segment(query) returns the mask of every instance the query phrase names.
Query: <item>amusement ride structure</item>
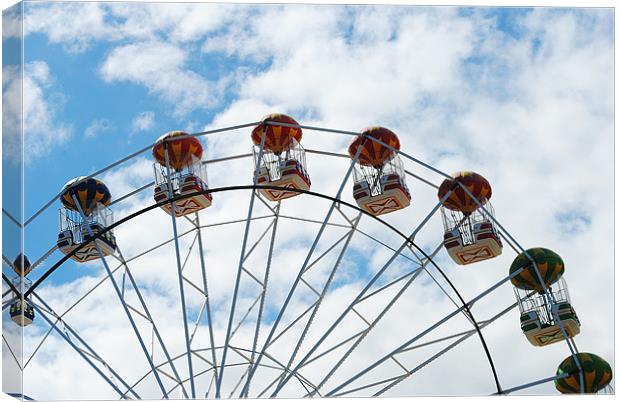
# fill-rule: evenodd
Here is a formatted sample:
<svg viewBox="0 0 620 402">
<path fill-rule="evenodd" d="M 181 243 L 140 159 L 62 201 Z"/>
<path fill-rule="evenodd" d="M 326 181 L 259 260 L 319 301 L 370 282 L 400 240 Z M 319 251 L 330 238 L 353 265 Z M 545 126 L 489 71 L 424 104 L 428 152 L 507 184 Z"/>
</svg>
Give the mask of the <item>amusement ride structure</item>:
<svg viewBox="0 0 620 402">
<path fill-rule="evenodd" d="M 305 126 L 284 114 L 271 114 L 258 122 L 193 134 L 177 131 L 164 134 L 153 144 L 89 176 L 79 176 L 63 186 L 60 193 L 25 223 L 29 224 L 53 204 L 59 205 L 59 229 L 49 251 L 32 264 L 25 255 L 3 257 L 3 261 L 15 271 L 14 279 L 4 275 L 3 308 L 28 340 L 28 331 L 38 325 L 39 337 L 26 362 L 18 362 L 25 372 L 51 334 L 66 343 L 119 399 L 158 398 L 379 396 L 400 388 L 408 396 L 407 381 L 468 338 L 474 340 L 483 365 L 488 367 L 488 393 L 508 394 L 553 381 L 560 393 L 592 393 L 610 389 L 611 366 L 596 354 L 579 352 L 575 339 L 582 327 L 563 278 L 565 263 L 557 253 L 542 247 L 524 249 L 499 222 L 491 205 L 492 190 L 489 181 L 476 172 L 464 171 L 449 175 L 401 151 L 399 137 L 386 127 L 372 126 L 358 133 Z M 483 329 L 511 311 L 518 311 L 520 319 L 511 330 L 522 332 L 536 354 L 536 348 L 564 341 L 567 357 L 549 377 L 520 384 L 501 384 Z M 118 313 L 136 350 L 134 359 L 147 367 L 146 373 L 128 372 L 96 350 L 95 344 L 70 324 L 67 314 L 104 283 L 112 285 Z M 178 291 L 182 336 L 174 338 L 157 317 L 136 274 L 141 260 L 164 249 L 174 257 Z M 407 290 L 423 272 L 452 304 L 453 309 L 424 327 L 401 334 L 381 332 L 392 311 L 406 311 Z M 70 261 L 88 266 L 99 262 L 104 278 L 58 312 L 39 292 L 53 273 L 67 268 Z M 509 248 L 517 254 L 502 280 L 475 291 L 475 296 L 466 300 L 456 284 L 448 278 L 446 267 L 476 270 L 475 264 L 501 256 Z M 172 238 L 125 258 L 120 231 L 147 213 L 168 216 Z M 114 190 L 98 177 L 117 166 L 136 158 L 151 149 L 154 180 L 113 199 Z M 201 136 L 222 135 L 231 130 L 246 130 L 249 153 L 205 160 Z M 211 266 L 207 232 L 214 243 L 231 225 L 244 229 L 236 234 L 241 251 L 231 248 L 238 262 L 234 267 Z M 335 167 L 344 162 L 348 167 L 334 195 L 315 191 L 321 178 L 311 176 L 308 155 L 324 158 Z M 417 185 L 436 192 L 436 205 L 405 233 L 384 217 L 406 214 L 416 207 Z M 346 154 L 303 148 L 302 135 L 312 131 L 353 137 Z M 209 218 L 227 194 L 249 194 L 248 217 L 221 222 Z M 496 292 L 506 292 L 509 281 L 517 298 L 509 305 L 497 307 L 493 316 L 483 321 L 473 315 L 474 305 Z M 246 163 L 248 177 L 230 177 L 231 186 L 211 187 L 206 170 L 231 163 Z M 152 202 L 115 220 L 114 205 L 136 199 L 152 191 Z M 438 246 L 433 249 L 418 241 L 419 233 L 440 215 L 444 233 L 434 232 Z M 306 197 L 318 211 L 328 210 L 321 221 L 304 215 L 308 208 L 286 212 L 286 204 Z M 280 230 L 289 222 L 289 231 L 311 229 L 311 241 L 289 240 L 279 247 Z M 406 169 L 404 160 L 444 179 L 437 184 Z M 439 331 L 458 317 L 467 329 L 448 334 Z M 281 257 L 294 248 L 304 250 L 300 263 Z M 230 286 L 224 292 L 211 285 L 222 275 Z M 389 241 L 372 234 L 363 224 L 379 227 Z M 356 281 L 347 298 L 338 298 L 348 282 Z M 417 360 L 407 356 L 423 350 L 429 351 Z M 55 254 L 60 255 L 53 264 L 40 264 Z M 190 301 L 189 291 L 197 292 L 199 304 Z M 386 349 L 376 349 L 374 343 L 385 339 Z M 375 256 L 362 254 L 365 249 L 382 251 Z M 449 257 L 440 266 L 442 249 Z M 365 239 L 355 250 L 355 239 Z M 286 268 L 286 280 L 277 276 Z M 344 200 L 350 191 L 353 202 Z M 386 342 L 393 336 L 399 344 Z M 227 295 L 218 301 L 217 292 Z"/>
</svg>

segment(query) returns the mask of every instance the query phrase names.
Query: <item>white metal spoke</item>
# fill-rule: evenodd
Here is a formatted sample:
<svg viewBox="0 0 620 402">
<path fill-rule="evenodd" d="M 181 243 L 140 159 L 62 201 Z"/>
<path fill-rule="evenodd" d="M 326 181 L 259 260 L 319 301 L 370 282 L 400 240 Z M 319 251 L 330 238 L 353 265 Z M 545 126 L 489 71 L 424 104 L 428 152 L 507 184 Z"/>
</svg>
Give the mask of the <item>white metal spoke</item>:
<svg viewBox="0 0 620 402">
<path fill-rule="evenodd" d="M 292 285 L 284 302 L 271 328 L 263 347 L 257 357 L 256 364 L 260 361 L 266 350 L 290 301 L 303 274 L 326 227 L 326 224 L 329 220 L 336 206 L 336 201 L 333 201 L 315 238 L 303 263 L 295 280 Z M 335 198 L 339 199 L 349 178 L 352 173 L 355 164 L 360 154 L 362 148 L 360 146 L 352 160 L 346 173 L 341 183 Z M 244 394 L 249 386 L 257 366 L 253 366 L 246 380 L 242 394 Z M 263 132 L 263 142 L 265 136 Z"/>
<path fill-rule="evenodd" d="M 368 372 L 380 365 L 387 360 L 400 353 L 419 339 L 428 334 L 458 314 L 467 307 L 466 305 L 471 305 L 481 299 L 518 274 L 521 270 L 515 272 L 511 275 L 501 280 L 472 299 L 467 304 L 458 308 L 447 315 L 420 333 L 369 366 L 365 368 L 352 377 L 341 384 L 325 395 L 330 396 L 337 394 L 340 390 Z"/>
<path fill-rule="evenodd" d="M 344 244 L 333 267 L 321 293 L 319 294 L 318 299 L 302 332 L 297 343 L 292 352 L 290 359 L 286 366 L 286 372 L 288 372 L 305 338 L 310 327 L 325 296 L 340 265 L 340 263 L 346 252 L 356 228 L 362 216 L 361 212 L 352 222 L 353 226 L 348 234 Z M 283 383 L 285 378 L 284 376 L 270 397 L 275 397 L 284 384 Z"/>
<path fill-rule="evenodd" d="M 20 362 L 12 348 L 7 340 L 4 335 L 5 334 L 2 334 L 2 338 L 6 347 L 7 347 L 11 355 L 15 361 L 20 370 L 23 370 L 23 368 Z"/>
<path fill-rule="evenodd" d="M 233 293 L 229 319 L 228 321 L 220 371 L 216 383 L 216 398 L 221 397 L 221 387 L 222 379 L 226 365 L 226 358 L 234 317 L 235 310 L 241 278 L 243 261 L 245 257 L 248 237 L 255 199 L 257 191 L 252 189 L 249 203 L 246 223 L 241 248 L 240 258 L 237 271 Z M 265 148 L 264 148 L 267 135 L 267 126 L 264 125 L 259 147 L 259 151 L 254 170 L 253 183 L 256 186 Z"/>
<path fill-rule="evenodd" d="M 65 322 L 53 312 L 47 304 L 35 292 L 33 295 L 46 309 L 40 308 L 37 304 L 33 304 L 34 308 L 38 311 L 51 328 L 55 330 L 77 353 L 81 355 L 86 362 L 107 382 L 112 386 L 122 399 L 126 393 L 122 393 L 118 387 L 95 365 L 92 360 L 88 358 L 85 352 L 70 338 L 69 333 L 73 335 L 92 357 L 103 365 L 115 379 L 121 382 L 135 398 L 140 398 L 138 394 L 132 390 L 126 382 L 112 369 L 108 363 L 103 359 Z M 68 333 L 62 331 L 57 327 L 60 322 Z M 49 314 L 57 320 L 54 322 L 46 315 Z M 48 313 L 49 309 L 52 313 Z"/>
</svg>

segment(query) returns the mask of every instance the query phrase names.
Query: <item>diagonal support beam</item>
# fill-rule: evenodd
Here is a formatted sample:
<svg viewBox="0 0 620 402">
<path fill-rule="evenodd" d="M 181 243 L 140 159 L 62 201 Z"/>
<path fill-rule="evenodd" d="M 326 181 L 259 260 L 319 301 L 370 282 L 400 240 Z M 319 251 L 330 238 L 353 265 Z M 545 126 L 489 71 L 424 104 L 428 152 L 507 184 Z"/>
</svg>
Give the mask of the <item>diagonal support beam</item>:
<svg viewBox="0 0 620 402">
<path fill-rule="evenodd" d="M 260 296 L 259 310 L 257 315 L 252 346 L 252 350 L 250 358 L 250 365 L 248 366 L 248 370 L 244 376 L 248 375 L 252 366 L 254 363 L 255 356 L 264 310 L 265 301 L 269 278 L 277 230 L 280 214 L 281 203 L 279 200 L 274 212 L 275 214 L 273 223 L 273 227 L 271 235 L 268 253 L 265 270 L 263 278 L 263 289 Z M 245 387 L 245 393 L 240 396 L 247 398 L 249 393 L 249 387 Z"/>
<path fill-rule="evenodd" d="M 298 371 L 319 347 L 338 326 L 342 321 L 354 307 L 361 300 L 374 284 L 385 272 L 402 252 L 409 243 L 409 241 L 413 240 L 417 234 L 440 207 L 445 199 L 449 196 L 450 192 L 435 206 L 427 216 L 413 231 L 407 240 L 403 242 L 401 246 L 396 250 L 390 258 L 384 265 L 373 277 L 351 303 L 347 307 L 344 311 L 329 328 L 326 332 L 313 346 L 300 361 L 292 371 L 294 373 Z M 292 377 L 290 375 L 284 380 L 287 381 Z"/>
<path fill-rule="evenodd" d="M 347 250 L 351 240 L 361 219 L 362 215 L 360 212 L 355 219 L 351 222 L 353 226 L 347 236 L 344 244 L 337 258 L 328 278 L 304 328 L 286 366 L 285 373 L 290 371 L 291 366 L 295 358 L 301 347 L 309 329 L 332 282 L 334 277 Z M 270 397 L 274 398 L 286 383 L 288 378 L 290 378 L 293 374 L 289 373 L 287 377 L 283 376 L 276 388 L 273 392 Z"/>
<path fill-rule="evenodd" d="M 144 299 L 130 270 L 119 247 L 117 245 L 117 250 L 122 264 L 125 268 L 125 272 L 131 284 L 133 289 L 137 296 L 148 321 L 151 323 L 153 332 L 163 352 L 165 357 L 170 364 L 175 377 L 176 382 L 180 382 L 180 376 L 172 360 L 161 335 Z M 188 395 L 185 387 L 181 385 L 184 396 L 187 397 Z"/>
<path fill-rule="evenodd" d="M 231 334 L 235 311 L 242 273 L 242 267 L 245 257 L 250 225 L 252 219 L 253 209 L 257 191 L 253 189 L 251 193 L 245 229 L 242 244 L 239 262 L 234 286 L 230 312 L 222 356 L 220 372 L 216 382 L 216 398 L 221 398 L 221 386 L 226 364 L 226 360 Z M 255 167 L 253 179 L 253 185 L 256 186 L 260 170 L 261 163 L 263 158 L 267 129 L 267 125 L 264 125 L 260 145 L 259 152 Z"/>
<path fill-rule="evenodd" d="M 472 336 L 476 334 L 476 329 L 469 331 L 454 342 L 444 348 L 426 360 L 422 363 L 398 378 L 374 394 L 373 398 L 381 395 L 420 370 L 435 360 Z M 484 328 L 516 307 L 518 303 L 514 303 L 491 318 L 479 324 L 480 329 Z M 414 348 L 408 348 L 402 351 L 412 350 Z"/>
<path fill-rule="evenodd" d="M 360 335 L 339 360 L 330 370 L 320 383 L 317 385 L 317 389 L 321 389 L 331 377 L 353 352 L 370 332 L 383 317 L 391 308 L 405 291 L 415 280 L 423 270 L 423 266 L 416 269 L 410 279 L 406 282 L 383 310 L 379 314 L 372 323 L 368 324 L 368 328 L 361 333 Z M 435 250 L 435 254 L 441 249 L 441 245 Z M 403 368 L 402 364 L 395 360 L 398 365 Z"/>
<path fill-rule="evenodd" d="M 473 304 L 487 295 L 518 274 L 524 269 L 521 269 L 504 278 L 472 299 L 467 303 L 447 315 L 420 333 L 372 364 L 361 371 L 326 394 L 326 396 L 333 396 L 345 387 L 392 357 L 402 352 L 407 348 L 418 340 L 443 324 L 464 310 L 469 305 Z"/>
<path fill-rule="evenodd" d="M 192 356 L 190 352 L 191 348 L 189 337 L 189 332 L 183 278 L 181 260 L 179 246 L 177 226 L 175 211 L 176 207 L 174 200 L 171 204 L 171 209 L 170 213 L 172 221 L 173 233 L 175 248 L 175 252 L 177 267 L 182 316 L 186 350 L 187 352 L 188 369 L 190 377 L 191 398 L 196 398 L 195 383 L 194 381 Z M 170 199 L 174 199 L 168 149 L 169 145 L 167 141 L 164 144 L 164 153 L 166 166 L 168 191 Z"/>
<path fill-rule="evenodd" d="M 205 300 L 206 318 L 208 326 L 209 338 L 211 346 L 211 357 L 213 362 L 214 372 L 214 379 L 217 380 L 217 360 L 215 350 L 215 345 L 212 313 L 209 293 L 208 288 L 208 279 L 205 260 L 199 214 L 197 212 L 195 218 L 197 226 L 199 252 L 201 273 L 205 295 Z"/>
<path fill-rule="evenodd" d="M 340 200 L 341 195 L 358 159 L 365 141 L 365 138 L 358 148 L 342 181 L 335 197 L 336 201 L 333 201 L 306 257 L 300 269 L 298 274 L 291 287 L 283 305 L 278 314 L 272 326 L 269 334 L 257 358 L 256 363 L 252 368 L 248 376 L 241 394 L 245 394 L 246 390 L 249 386 L 258 364 L 261 360 L 283 316 L 307 266 L 321 238 L 329 220 L 337 204 L 337 200 Z"/>
<path fill-rule="evenodd" d="M 138 329 L 126 303 L 125 303 L 117 283 L 112 274 L 111 270 L 97 241 L 93 240 L 93 244 L 94 244 L 108 276 L 116 293 L 121 305 L 124 310 L 126 315 L 137 338 L 143 352 L 159 386 L 165 398 L 168 399 L 168 396 L 158 373 Z M 84 222 L 87 222 L 87 218 L 75 194 L 72 194 L 72 198 Z M 84 226 L 87 228 L 88 232 L 92 239 L 96 238 L 89 223 Z"/>
<path fill-rule="evenodd" d="M 38 304 L 34 303 L 33 304 L 34 309 L 38 312 L 56 333 L 60 336 L 98 373 L 119 395 L 123 399 L 127 399 L 126 392 L 123 393 L 101 370 L 101 369 L 94 364 L 87 354 L 83 352 L 79 346 L 75 344 L 69 336 L 58 328 L 57 323 L 62 322 L 67 331 L 69 331 L 88 351 L 91 355 L 108 369 L 114 378 L 123 384 L 135 398 L 141 399 L 140 397 L 109 365 L 64 321 L 54 313 L 53 314 L 58 322 L 54 323 L 47 315 L 48 314 L 47 310 L 53 311 L 35 292 L 33 295 L 46 309 L 41 308 Z"/>
</svg>

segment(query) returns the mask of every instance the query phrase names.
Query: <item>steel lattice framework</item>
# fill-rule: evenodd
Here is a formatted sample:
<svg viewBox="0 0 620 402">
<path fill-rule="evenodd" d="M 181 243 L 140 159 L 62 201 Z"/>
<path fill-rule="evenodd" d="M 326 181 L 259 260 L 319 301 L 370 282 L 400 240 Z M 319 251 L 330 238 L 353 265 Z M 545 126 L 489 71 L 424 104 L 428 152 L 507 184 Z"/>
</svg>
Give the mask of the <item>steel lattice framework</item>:
<svg viewBox="0 0 620 402">
<path fill-rule="evenodd" d="M 292 189 L 328 208 L 322 219 L 286 213 L 285 202 L 269 203 L 259 194 L 257 182 L 212 188 L 204 192 L 249 196 L 249 204 L 245 218 L 203 223 L 209 210 L 180 218 L 170 215 L 171 237 L 133 255 L 124 256 L 120 241 L 116 253 L 106 258 L 98 249 L 105 275 L 62 310 L 54 309 L 39 292 L 47 278 L 68 261 L 71 255 L 64 256 L 44 271 L 23 295 L 4 274 L 3 310 L 17 298 L 26 297 L 48 327 L 30 354 L 21 361 L 4 338 L 2 339 L 24 372 L 53 335 L 67 344 L 122 399 L 185 397 L 198 398 L 302 396 L 379 396 L 399 385 L 470 338 L 477 336 L 482 346 L 479 353 L 490 367 L 489 385 L 499 393 L 509 393 L 550 381 L 558 377 L 551 377 L 505 388 L 500 383 L 482 331 L 515 308 L 516 302 L 497 307 L 491 316 L 476 320 L 472 311 L 476 304 L 501 287 L 520 271 L 491 284 L 466 301 L 435 260 L 442 247 L 442 241 L 426 251 L 418 244 L 418 236 L 442 205 L 440 200 L 410 232 L 404 233 L 394 225 L 371 215 L 342 199 L 359 152 L 352 160 L 347 154 L 307 149 L 308 154 L 330 159 L 348 159 L 348 167 L 334 195 Z M 105 284 L 113 286 L 116 302 L 134 338 L 125 342 L 133 342 L 148 368 L 145 372 L 129 376 L 98 352 L 93 344 L 68 322 L 67 315 Z M 391 349 L 378 351 L 353 371 L 342 368 L 358 357 L 366 338 L 380 332 L 386 316 L 403 302 L 403 296 L 422 276 L 436 287 L 454 308 Z M 144 290 L 134 274 L 145 257 L 172 247 L 174 251 L 183 329 L 182 349 L 173 352 L 162 322 L 157 322 Z M 216 314 L 210 291 L 210 271 L 204 236 L 231 226 L 243 227 L 238 264 L 229 272 L 233 285 L 225 314 Z M 303 244 L 306 251 L 300 267 L 290 267 L 294 274 L 283 294 L 270 295 L 279 230 L 283 224 L 295 224 L 314 228 L 313 240 Z M 337 312 L 327 318 L 318 318 L 342 280 L 341 268 L 351 251 L 354 239 L 362 239 L 386 255 L 381 261 L 358 278 L 360 284 L 347 305 L 338 306 Z M 174 203 L 187 196 L 178 196 L 168 201 L 149 205 L 118 220 L 105 231 L 120 228 L 166 203 Z M 504 242 L 518 254 L 526 251 L 493 215 L 480 205 L 480 209 L 494 222 Z M 452 177 L 405 152 L 393 149 L 406 161 L 443 178 Z M 138 197 L 154 187 L 154 182 L 148 182 L 115 199 L 110 206 Z M 204 161 L 208 166 L 253 159 L 251 152 Z M 94 173 L 88 177 L 100 175 L 149 151 L 150 145 Z M 442 334 L 440 328 L 458 316 L 470 327 Z M 260 122 L 190 134 L 199 137 L 252 127 Z M 361 227 L 362 222 L 371 222 L 389 234 L 390 242 Z M 355 136 L 359 133 L 317 127 L 289 125 L 336 135 Z M 438 185 L 419 174 L 405 169 L 406 176 L 436 190 Z M 188 289 L 199 294 L 202 301 L 198 309 L 189 308 L 186 303 Z M 59 198 L 58 194 L 26 221 L 24 227 L 29 226 Z M 199 330 L 207 329 L 208 347 L 196 345 Z M 188 275 L 192 258 L 197 252 L 196 279 Z M 54 245 L 36 261 L 34 267 L 56 253 Z M 407 358 L 408 354 L 422 350 L 430 351 L 417 361 Z M 563 332 L 572 356 L 578 351 L 574 341 Z M 259 169 L 264 143 L 264 134 L 255 171 Z M 405 267 L 396 274 L 389 269 L 397 263 Z M 321 264 L 325 266 L 318 282 L 315 273 Z M 320 374 L 310 369 L 313 365 L 321 367 Z M 3 256 L 3 261 L 11 267 L 9 256 Z M 321 333 L 311 333 L 319 324 Z M 263 262 L 259 268 L 253 258 Z M 384 369 L 394 365 L 397 371 Z"/>
</svg>

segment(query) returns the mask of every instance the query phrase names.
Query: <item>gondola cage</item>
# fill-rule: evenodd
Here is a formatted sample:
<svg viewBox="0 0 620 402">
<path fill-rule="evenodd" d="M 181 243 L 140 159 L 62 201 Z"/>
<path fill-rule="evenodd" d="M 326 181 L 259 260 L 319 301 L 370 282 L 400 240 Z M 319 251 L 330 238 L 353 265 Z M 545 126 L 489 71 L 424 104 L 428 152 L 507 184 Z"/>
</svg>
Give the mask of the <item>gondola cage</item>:
<svg viewBox="0 0 620 402">
<path fill-rule="evenodd" d="M 255 180 L 257 185 L 272 186 L 302 190 L 310 190 L 311 182 L 307 167 L 305 151 L 300 142 L 303 134 L 301 128 L 276 124 L 281 123 L 300 126 L 292 117 L 282 114 L 274 113 L 264 117 L 261 123 L 254 128 L 251 134 L 253 144 L 254 166 L 260 165 L 257 173 L 255 171 Z M 296 196 L 302 193 L 283 189 L 259 188 L 259 193 L 271 201 L 278 201 Z M 263 143 L 262 156 L 259 164 L 258 158 L 261 154 L 260 144 Z"/>
<path fill-rule="evenodd" d="M 357 156 L 353 174 L 354 184 L 353 195 L 358 206 L 374 216 L 390 213 L 404 208 L 410 205 L 411 195 L 407 186 L 402 162 L 399 156 L 393 149 L 400 150 L 400 141 L 395 133 L 384 127 L 374 126 L 365 129 L 353 140 L 348 149 L 349 156 L 353 159 Z M 374 141 L 370 137 L 377 139 L 384 144 Z"/>
<path fill-rule="evenodd" d="M 570 300 L 570 296 L 564 279 L 561 277 L 564 271 L 564 264 L 560 256 L 550 250 L 543 248 L 533 248 L 526 251 L 536 263 L 543 282 L 542 284 L 531 262 L 525 253 L 520 254 L 513 262 L 509 271 L 512 276 L 518 269 L 525 268 L 519 274 L 511 278 L 519 308 L 521 329 L 530 343 L 535 346 L 544 346 L 564 340 L 563 330 L 570 339 L 580 333 L 580 322 Z M 544 290 L 548 291 L 551 301 L 543 296 Z"/>
<path fill-rule="evenodd" d="M 154 198 L 157 203 L 166 202 L 160 207 L 169 214 L 172 214 L 172 203 L 167 201 L 178 196 L 186 196 L 174 202 L 174 214 L 178 217 L 194 213 L 211 206 L 213 196 L 209 193 L 200 193 L 208 190 L 206 165 L 201 161 L 203 149 L 199 139 L 182 131 L 173 131 L 165 134 L 158 139 L 154 145 L 152 151 L 155 161 L 154 165 L 155 181 Z"/>
<path fill-rule="evenodd" d="M 485 208 L 489 215 L 494 216 L 494 210 L 489 201 L 492 193 L 491 186 L 485 178 L 475 172 L 456 172 L 452 178 L 444 180 L 438 191 L 438 197 L 442 202 L 441 212 L 444 228 L 444 246 L 453 260 L 460 265 L 471 264 L 498 256 L 502 253 L 502 242 L 490 217 L 481 210 L 476 200 Z M 471 197 L 458 183 L 464 185 L 475 198 Z"/>
<path fill-rule="evenodd" d="M 109 230 L 93 242 L 93 238 L 97 236 L 113 223 L 113 212 L 107 207 L 112 199 L 106 184 L 95 178 L 78 177 L 68 182 L 64 187 L 61 196 L 62 207 L 59 212 L 59 233 L 57 241 L 57 245 L 61 252 L 68 255 L 84 244 L 71 258 L 80 263 L 100 258 L 96 244 L 104 256 L 111 255 L 116 249 L 116 242 L 113 232 Z M 76 198 L 79 204 L 74 203 Z"/>
<path fill-rule="evenodd" d="M 35 315 L 34 309 L 32 305 L 26 300 L 17 300 L 10 305 L 9 309 L 9 313 L 11 320 L 17 324 L 18 326 L 23 327 L 30 325 L 34 321 Z"/>
<path fill-rule="evenodd" d="M 14 295 L 19 298 L 9 305 L 9 313 L 11 320 L 21 327 L 29 326 L 34 321 L 35 315 L 34 309 L 30 302 L 26 299 L 22 299 L 20 295 Z M 21 276 L 17 276 L 12 280 L 12 284 L 19 293 L 22 294 L 31 287 L 32 283 L 28 278 Z"/>
</svg>

